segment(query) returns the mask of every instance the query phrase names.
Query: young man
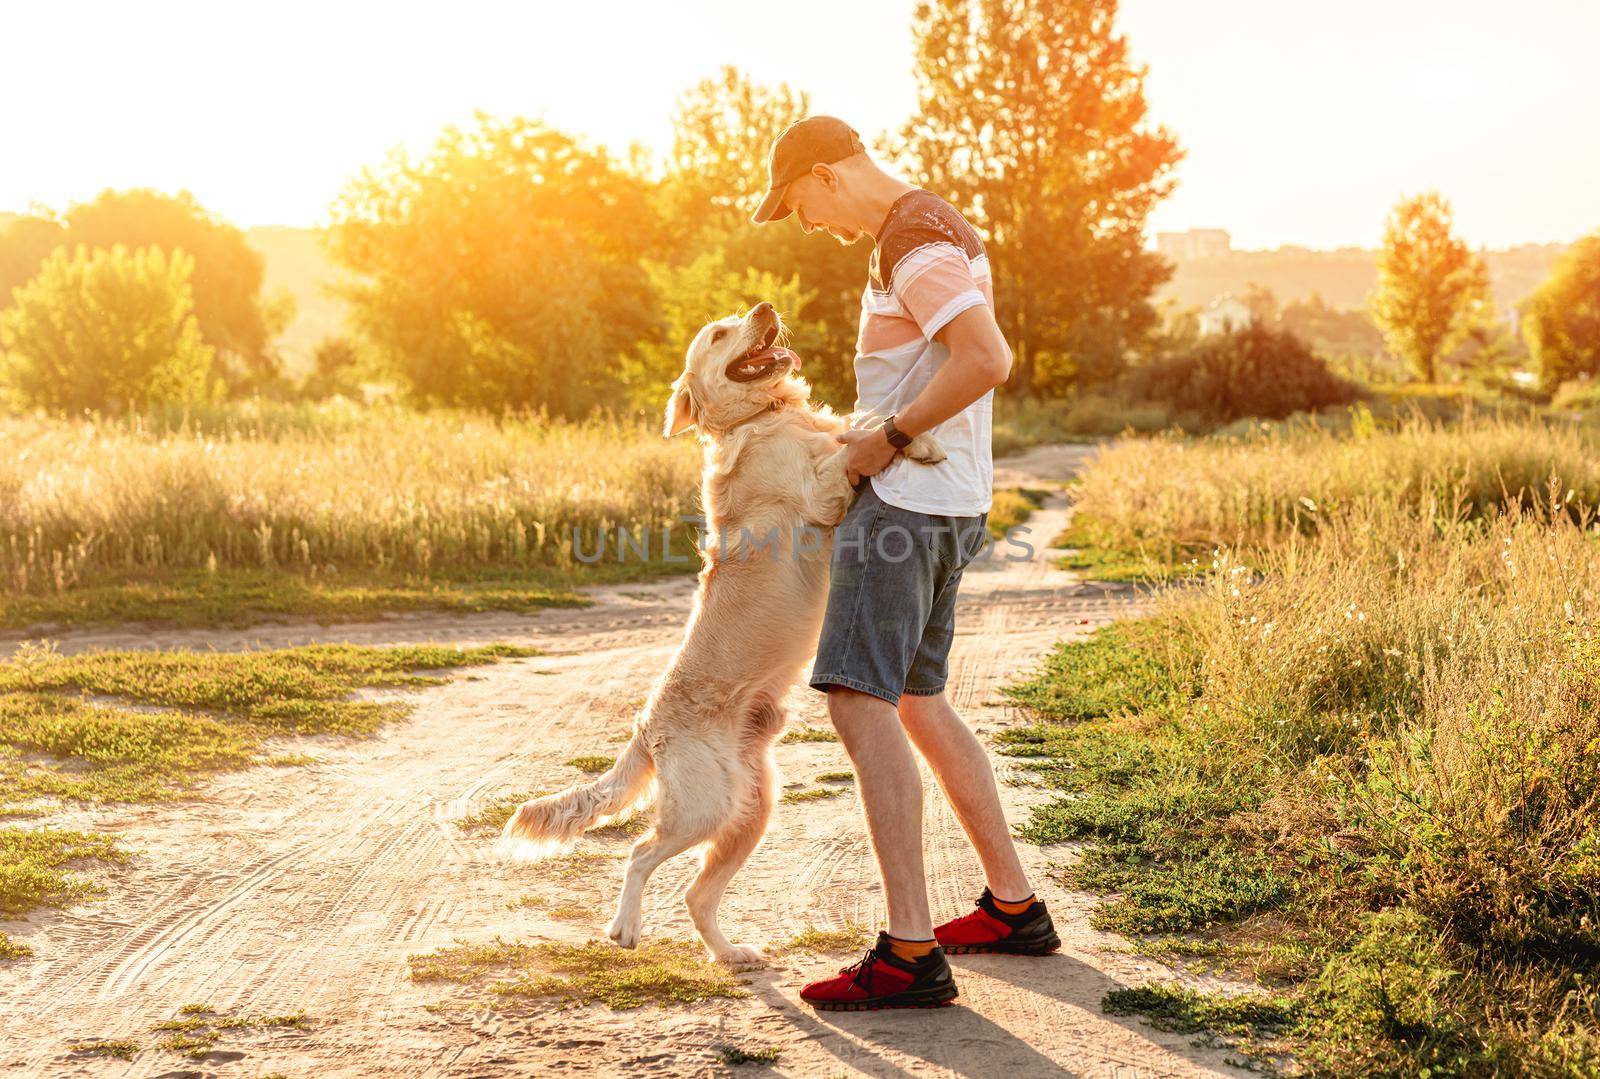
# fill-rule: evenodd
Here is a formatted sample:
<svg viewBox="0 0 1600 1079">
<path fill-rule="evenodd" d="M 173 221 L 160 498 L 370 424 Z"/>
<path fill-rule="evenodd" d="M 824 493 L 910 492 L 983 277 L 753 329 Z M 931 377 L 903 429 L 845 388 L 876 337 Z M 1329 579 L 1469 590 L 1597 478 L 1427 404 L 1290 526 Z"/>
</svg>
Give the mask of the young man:
<svg viewBox="0 0 1600 1079">
<path fill-rule="evenodd" d="M 950 204 L 883 171 L 869 158 L 857 134 L 839 119 L 817 115 L 793 124 L 775 141 L 769 159 L 769 191 L 752 219 L 758 224 L 794 215 L 807 234 L 821 228 L 846 245 L 868 234 L 875 240 L 856 353 L 857 409 L 887 418 L 882 427 L 845 432 L 848 473 L 860 492 L 835 534 L 830 597 L 810 685 L 827 693 L 830 716 L 855 768 L 887 903 L 888 927 L 864 959 L 837 976 L 804 986 L 800 997 L 818 1008 L 836 1010 L 937 1006 L 957 997 L 946 951 L 1043 955 L 1060 947 L 1045 905 L 1036 899 L 1015 849 L 985 749 L 943 696 L 957 593 L 963 569 L 982 547 L 991 494 L 991 393 L 1008 375 L 1012 355 L 995 321 L 990 273 L 982 241 Z M 922 785 L 911 742 L 926 759 L 980 857 L 988 884 L 973 913 L 934 928 L 929 910 L 922 849 Z M 936 467 L 916 466 L 896 456 L 910 438 L 924 431 L 934 432 L 949 459 Z"/>
</svg>

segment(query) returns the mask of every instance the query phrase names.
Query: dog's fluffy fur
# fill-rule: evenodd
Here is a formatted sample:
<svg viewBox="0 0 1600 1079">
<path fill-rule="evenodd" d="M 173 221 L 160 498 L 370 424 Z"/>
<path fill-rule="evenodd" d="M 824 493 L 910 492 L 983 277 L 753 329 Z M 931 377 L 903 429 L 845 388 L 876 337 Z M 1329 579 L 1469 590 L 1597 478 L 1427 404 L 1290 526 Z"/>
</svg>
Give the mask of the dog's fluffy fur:
<svg viewBox="0 0 1600 1079">
<path fill-rule="evenodd" d="M 667 407 L 665 433 L 670 437 L 694 426 L 704 446 L 703 501 L 710 538 L 684 643 L 656 684 L 617 763 L 592 783 L 524 803 L 507 823 L 504 837 L 534 854 L 547 854 L 569 846 L 588 828 L 649 801 L 654 778 L 654 829 L 633 847 L 610 937 L 626 948 L 636 946 L 642 931 L 641 898 L 648 877 L 662 861 L 704 844 L 703 866 L 686 897 L 692 920 L 714 959 L 734 966 L 762 963 L 758 948 L 730 943 L 717 926 L 717 909 L 727 885 L 764 835 L 777 790 L 771 747 L 786 722 L 781 702 L 816 647 L 828 587 L 832 527 L 842 519 L 853 498 L 836 435 L 848 426 L 843 418 L 809 403 L 809 386 L 793 372 L 792 354 L 773 347 L 782 327 L 770 304 L 761 304 L 745 317 L 713 321 L 695 337 Z M 945 457 L 933 439 L 923 434 L 905 451 L 908 457 L 932 465 Z"/>
</svg>

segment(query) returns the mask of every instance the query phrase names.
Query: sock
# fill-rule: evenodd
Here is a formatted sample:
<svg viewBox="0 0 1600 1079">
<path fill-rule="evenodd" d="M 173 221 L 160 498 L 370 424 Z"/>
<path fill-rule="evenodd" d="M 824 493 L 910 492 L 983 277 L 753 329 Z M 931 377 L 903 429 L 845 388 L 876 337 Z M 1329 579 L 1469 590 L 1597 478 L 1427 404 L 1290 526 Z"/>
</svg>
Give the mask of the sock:
<svg viewBox="0 0 1600 1079">
<path fill-rule="evenodd" d="M 1032 894 L 1020 901 L 1012 902 L 999 899 L 990 895 L 995 907 L 1003 913 L 1010 915 L 1019 915 L 1025 912 L 1036 900 L 1036 896 Z"/>
<path fill-rule="evenodd" d="M 936 939 L 920 940 L 904 940 L 888 935 L 892 953 L 898 958 L 905 961 L 914 962 L 929 954 L 937 945 Z"/>
</svg>

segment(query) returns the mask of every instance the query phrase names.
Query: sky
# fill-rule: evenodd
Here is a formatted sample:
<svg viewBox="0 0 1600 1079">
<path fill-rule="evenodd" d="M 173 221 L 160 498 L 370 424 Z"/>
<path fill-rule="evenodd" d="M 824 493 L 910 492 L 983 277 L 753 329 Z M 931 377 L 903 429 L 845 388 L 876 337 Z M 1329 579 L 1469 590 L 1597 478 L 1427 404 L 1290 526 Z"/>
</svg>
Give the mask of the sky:
<svg viewBox="0 0 1600 1079">
<path fill-rule="evenodd" d="M 445 124 L 470 122 L 473 112 L 536 116 L 621 152 L 633 142 L 659 152 L 669 143 L 672 106 L 684 89 L 731 62 L 763 81 L 785 81 L 810 92 L 814 110 L 844 116 L 869 138 L 898 127 L 915 106 L 909 0 L 625 0 L 418 3 L 357 0 L 208 3 L 31 0 L 8 5 L 0 97 L 7 104 L 0 147 L 0 212 L 64 206 L 111 186 L 187 190 L 238 225 L 317 225 L 346 178 L 399 144 L 424 149 Z M 1375 246 L 1387 211 L 1400 195 L 1437 187 L 1454 203 L 1459 231 L 1474 246 L 1570 241 L 1600 226 L 1600 68 L 1592 58 L 1600 27 L 1598 0 L 1346 0 L 1338 5 L 1262 0 L 1123 0 L 1119 24 L 1147 66 L 1152 119 L 1171 128 L 1187 151 L 1176 192 L 1151 218 L 1152 231 L 1222 226 L 1241 248 Z"/>
</svg>

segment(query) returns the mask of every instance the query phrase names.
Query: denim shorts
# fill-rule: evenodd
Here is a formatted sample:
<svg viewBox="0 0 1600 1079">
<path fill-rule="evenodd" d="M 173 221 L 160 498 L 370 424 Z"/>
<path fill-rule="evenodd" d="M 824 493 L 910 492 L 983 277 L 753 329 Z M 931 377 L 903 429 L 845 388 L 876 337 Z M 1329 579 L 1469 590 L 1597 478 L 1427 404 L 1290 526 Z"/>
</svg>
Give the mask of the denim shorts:
<svg viewBox="0 0 1600 1079">
<path fill-rule="evenodd" d="M 939 516 L 904 509 L 884 503 L 866 481 L 834 535 L 830 590 L 810 685 L 821 691 L 843 686 L 896 704 L 902 694 L 931 696 L 943 690 L 947 677 L 947 658 L 953 639 L 957 591 L 964 569 L 987 545 L 986 516 Z"/>
</svg>

